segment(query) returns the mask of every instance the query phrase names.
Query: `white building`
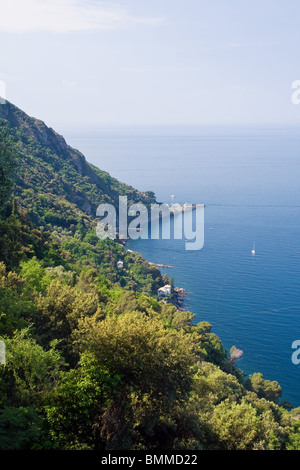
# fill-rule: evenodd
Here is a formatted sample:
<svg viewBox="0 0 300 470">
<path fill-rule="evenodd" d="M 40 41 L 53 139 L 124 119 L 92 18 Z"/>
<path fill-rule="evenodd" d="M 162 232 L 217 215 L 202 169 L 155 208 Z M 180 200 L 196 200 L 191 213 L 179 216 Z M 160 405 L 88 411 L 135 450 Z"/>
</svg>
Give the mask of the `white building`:
<svg viewBox="0 0 300 470">
<path fill-rule="evenodd" d="M 117 263 L 117 267 L 118 269 L 122 269 L 123 267 L 123 261 L 118 261 Z"/>
<path fill-rule="evenodd" d="M 158 295 L 159 297 L 163 296 L 167 296 L 171 295 L 171 285 L 166 285 L 158 289 Z"/>
</svg>

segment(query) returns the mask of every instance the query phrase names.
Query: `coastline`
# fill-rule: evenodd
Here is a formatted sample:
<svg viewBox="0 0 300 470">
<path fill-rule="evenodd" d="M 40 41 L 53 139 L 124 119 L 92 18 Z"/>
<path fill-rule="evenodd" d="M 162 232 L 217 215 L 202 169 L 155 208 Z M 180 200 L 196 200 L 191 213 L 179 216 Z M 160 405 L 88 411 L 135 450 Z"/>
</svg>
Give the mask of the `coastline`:
<svg viewBox="0 0 300 470">
<path fill-rule="evenodd" d="M 160 268 L 166 268 L 171 269 L 174 267 L 170 265 L 158 264 L 160 263 L 155 263 L 148 261 L 149 264 Z"/>
</svg>

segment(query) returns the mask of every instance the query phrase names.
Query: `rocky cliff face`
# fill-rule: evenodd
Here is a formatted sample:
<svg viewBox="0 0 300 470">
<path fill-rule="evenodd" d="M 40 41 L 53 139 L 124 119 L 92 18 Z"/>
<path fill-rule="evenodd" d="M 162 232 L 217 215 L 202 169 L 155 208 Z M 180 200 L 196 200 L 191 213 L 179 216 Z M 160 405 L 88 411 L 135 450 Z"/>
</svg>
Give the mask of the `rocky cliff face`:
<svg viewBox="0 0 300 470">
<path fill-rule="evenodd" d="M 56 154 L 66 159 L 66 158 L 70 157 L 73 161 L 79 173 L 83 175 L 83 169 L 86 163 L 85 158 L 80 152 L 73 149 L 67 144 L 63 136 L 60 135 L 42 121 L 38 119 L 30 117 L 25 113 L 11 103 L 7 102 L 4 104 L 0 105 L 0 113 L 3 119 L 4 119 L 9 123 L 10 127 L 21 130 L 23 135 L 41 144 L 41 145 L 50 149 Z"/>
<path fill-rule="evenodd" d="M 83 154 L 66 143 L 65 139 L 42 121 L 29 116 L 11 103 L 0 104 L 0 116 L 10 128 L 12 133 L 18 141 L 19 155 L 19 163 L 16 178 L 16 193 L 22 204 L 26 203 L 29 208 L 29 213 L 35 218 L 35 222 L 46 212 L 58 216 L 57 221 L 65 219 L 70 223 L 79 217 L 86 217 L 91 218 L 95 217 L 97 206 L 103 202 L 112 203 L 117 209 L 119 195 L 127 195 L 129 203 L 141 202 L 147 205 L 155 201 L 153 193 L 142 193 L 110 176 L 107 172 L 102 171 L 87 162 Z M 63 222 L 68 225 L 67 221 Z"/>
</svg>

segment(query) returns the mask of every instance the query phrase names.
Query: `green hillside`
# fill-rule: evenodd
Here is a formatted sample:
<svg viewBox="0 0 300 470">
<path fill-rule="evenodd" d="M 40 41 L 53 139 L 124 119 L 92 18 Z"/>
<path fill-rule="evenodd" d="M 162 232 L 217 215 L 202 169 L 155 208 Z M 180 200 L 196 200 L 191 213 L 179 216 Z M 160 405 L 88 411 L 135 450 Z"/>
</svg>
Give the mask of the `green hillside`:
<svg viewBox="0 0 300 470">
<path fill-rule="evenodd" d="M 19 159 L 15 193 L 21 205 L 26 207 L 30 216 L 36 223 L 53 222 L 64 227 L 69 227 L 81 217 L 85 219 L 94 218 L 97 206 L 104 202 L 114 204 L 117 208 L 119 195 L 127 195 L 129 203 L 141 202 L 147 205 L 156 201 L 152 192 L 142 193 L 112 177 L 107 173 L 88 163 L 80 152 L 70 147 L 63 138 L 41 121 L 30 117 L 10 103 L 0 105 L 0 115 L 7 123 L 11 133 L 17 140 L 19 144 Z"/>
<path fill-rule="evenodd" d="M 30 231 L 39 238 L 46 236 L 56 248 L 51 251 L 52 259 L 47 263 L 67 265 L 86 266 L 95 268 L 99 273 L 105 273 L 109 280 L 120 283 L 122 287 L 129 286 L 130 290 L 142 289 L 154 294 L 163 284 L 159 269 L 150 265 L 137 254 L 128 253 L 120 244 L 98 240 L 95 230 L 95 219 L 97 206 L 102 203 L 111 203 L 118 210 L 119 195 L 127 196 L 129 204 L 141 202 L 147 206 L 155 201 L 154 194 L 150 192 L 141 193 L 88 163 L 80 152 L 67 145 L 64 138 L 48 127 L 41 121 L 30 117 L 10 103 L 0 105 L 0 114 L 3 123 L 13 140 L 12 144 L 15 156 L 16 169 L 13 175 L 15 203 L 25 226 L 21 242 L 23 252 L 39 256 L 42 249 L 42 259 L 46 256 L 40 244 L 36 247 L 37 241 L 28 236 Z M 116 267 L 118 259 L 125 263 L 126 269 L 119 271 Z M 29 230 L 28 225 L 33 227 Z"/>
<path fill-rule="evenodd" d="M 299 409 L 281 401 L 281 386 L 275 381 L 265 380 L 259 371 L 246 378 L 236 365 L 237 350 L 233 347 L 230 352 L 225 351 L 220 340 L 206 321 L 195 323 L 195 312 L 181 311 L 176 306 L 158 301 L 157 289 L 167 281 L 156 267 L 150 264 L 138 254 L 130 252 L 117 240 L 99 240 L 95 233 L 95 211 L 100 202 L 109 202 L 117 206 L 119 195 L 127 195 L 129 202 L 141 202 L 147 205 L 156 201 L 152 192 L 141 193 L 89 164 L 80 152 L 68 146 L 65 140 L 42 122 L 30 117 L 10 103 L 0 106 L 0 339 L 6 347 L 5 363 L 0 364 L 0 449 L 9 450 L 192 450 L 285 450 L 300 449 Z M 116 267 L 119 260 L 124 262 L 123 268 Z"/>
</svg>

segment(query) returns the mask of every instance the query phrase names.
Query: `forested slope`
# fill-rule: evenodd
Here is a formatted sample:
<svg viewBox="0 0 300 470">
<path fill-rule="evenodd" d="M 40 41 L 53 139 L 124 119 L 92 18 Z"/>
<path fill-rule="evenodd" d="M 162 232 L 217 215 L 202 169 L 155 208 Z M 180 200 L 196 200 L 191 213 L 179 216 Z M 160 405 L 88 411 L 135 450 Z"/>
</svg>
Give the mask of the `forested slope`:
<svg viewBox="0 0 300 470">
<path fill-rule="evenodd" d="M 127 251 L 118 241 L 100 240 L 95 236 L 94 219 L 96 206 L 103 201 L 117 204 L 119 195 L 127 195 L 130 201 L 148 204 L 155 201 L 153 192 L 141 193 L 88 164 L 80 152 L 69 147 L 63 139 L 43 123 L 30 117 L 11 104 L 1 105 L 0 148 L 1 217 L 0 224 L 0 338 L 6 345 L 6 364 L 0 364 L 0 449 L 143 449 L 152 450 L 223 449 L 227 450 L 286 449 L 300 449 L 298 410 L 280 401 L 281 389 L 279 383 L 265 380 L 259 372 L 245 378 L 234 362 L 234 355 L 225 351 L 220 340 L 206 321 L 195 323 L 195 312 L 179 311 L 175 306 L 159 302 L 156 295 L 157 288 L 165 282 L 158 270 L 139 255 Z M 122 270 L 115 267 L 118 260 L 125 262 Z"/>
</svg>

